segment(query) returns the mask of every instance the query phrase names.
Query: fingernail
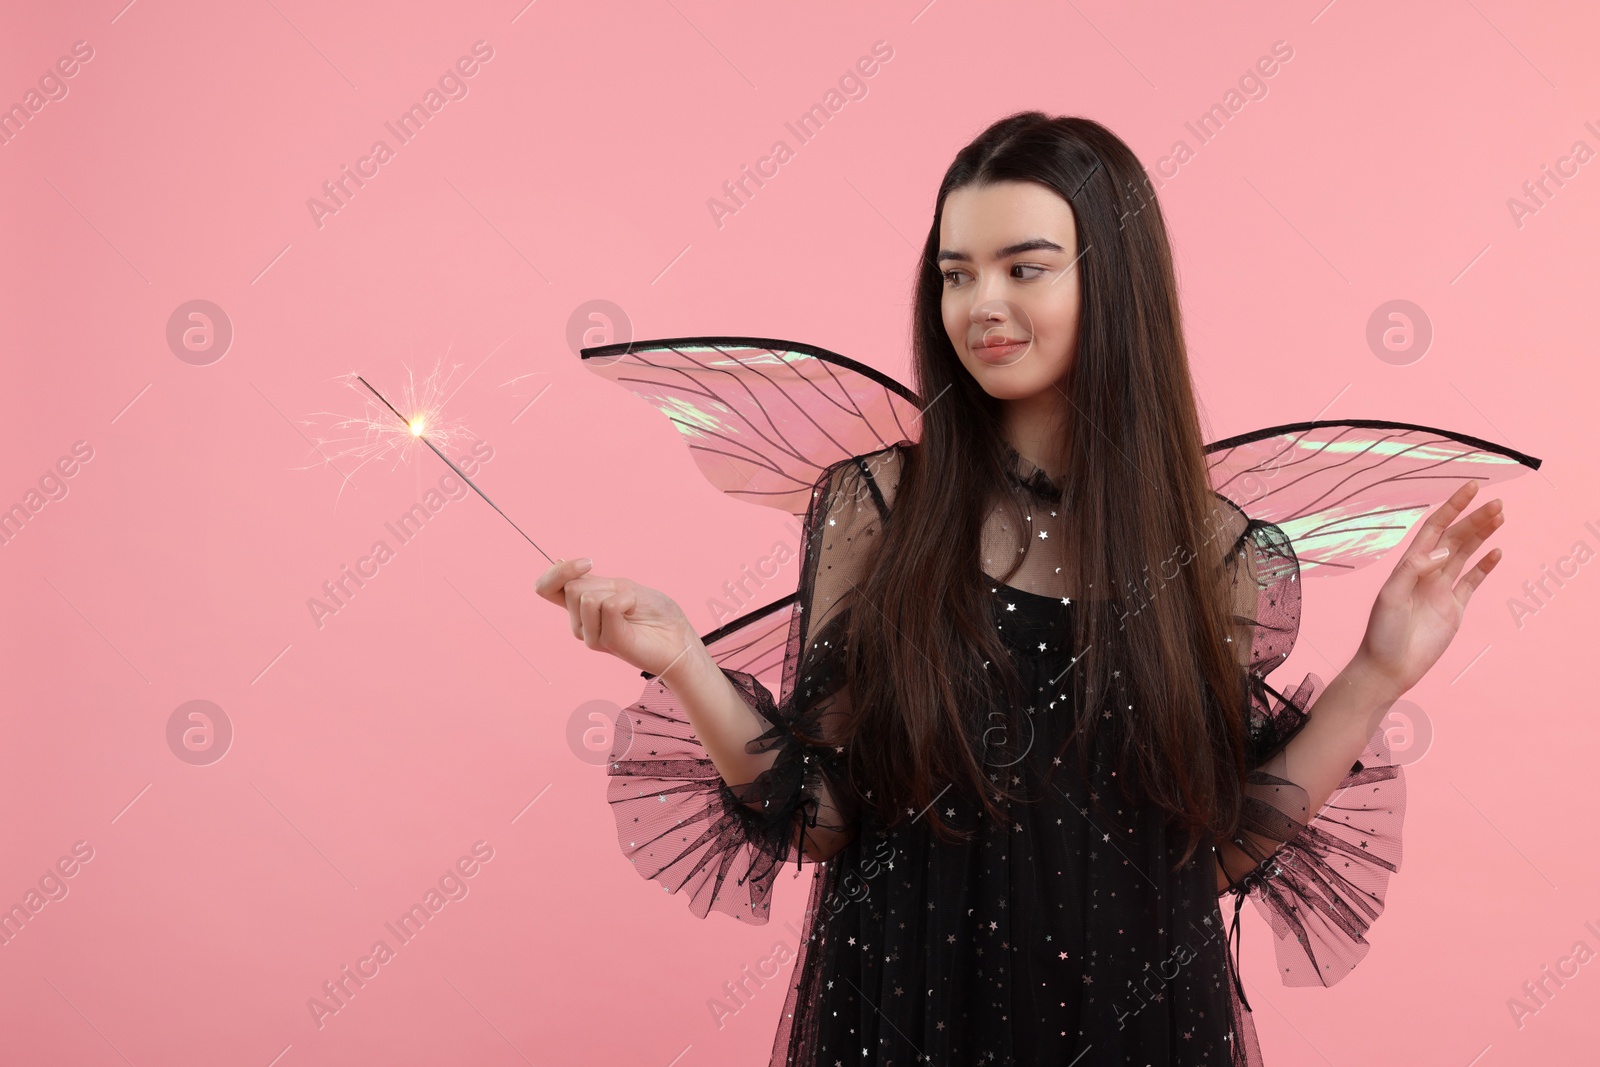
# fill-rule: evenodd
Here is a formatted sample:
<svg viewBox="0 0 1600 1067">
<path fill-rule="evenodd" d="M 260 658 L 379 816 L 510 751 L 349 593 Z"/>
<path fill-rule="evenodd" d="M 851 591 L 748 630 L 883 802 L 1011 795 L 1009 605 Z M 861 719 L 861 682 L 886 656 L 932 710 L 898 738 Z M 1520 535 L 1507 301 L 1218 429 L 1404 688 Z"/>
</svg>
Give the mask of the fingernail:
<svg viewBox="0 0 1600 1067">
<path fill-rule="evenodd" d="M 1441 547 L 1427 554 L 1429 559 L 1435 561 L 1441 560 L 1447 557 L 1450 550 L 1446 547 Z"/>
<path fill-rule="evenodd" d="M 593 562 L 592 558 L 587 557 L 583 557 L 575 560 L 576 565 L 583 568 L 591 567 Z"/>
</svg>

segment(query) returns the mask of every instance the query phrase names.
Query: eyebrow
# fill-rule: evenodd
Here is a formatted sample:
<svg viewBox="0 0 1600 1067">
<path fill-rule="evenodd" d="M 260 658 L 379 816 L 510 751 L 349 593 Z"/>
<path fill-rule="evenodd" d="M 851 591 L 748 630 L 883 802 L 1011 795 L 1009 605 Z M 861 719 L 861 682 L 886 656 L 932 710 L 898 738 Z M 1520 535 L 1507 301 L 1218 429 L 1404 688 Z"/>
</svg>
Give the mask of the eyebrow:
<svg viewBox="0 0 1600 1067">
<path fill-rule="evenodd" d="M 1065 250 L 1056 242 L 1043 238 L 1032 238 L 998 249 L 993 258 L 998 261 L 1023 252 L 1037 250 L 1053 251 L 1064 254 Z M 950 260 L 972 261 L 972 257 L 963 251 L 946 249 L 940 251 L 935 259 L 941 263 Z"/>
</svg>

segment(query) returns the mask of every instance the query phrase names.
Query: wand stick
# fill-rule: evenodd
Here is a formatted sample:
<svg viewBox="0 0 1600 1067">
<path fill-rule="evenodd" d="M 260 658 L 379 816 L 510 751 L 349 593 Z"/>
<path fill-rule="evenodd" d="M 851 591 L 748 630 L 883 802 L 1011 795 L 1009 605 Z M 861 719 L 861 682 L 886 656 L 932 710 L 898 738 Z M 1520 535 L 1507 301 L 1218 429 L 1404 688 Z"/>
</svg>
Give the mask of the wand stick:
<svg viewBox="0 0 1600 1067">
<path fill-rule="evenodd" d="M 487 496 L 483 491 L 422 433 L 412 429 L 413 435 L 421 440 L 460 477 L 509 523 L 551 563 L 555 562 L 551 557 Z M 358 374 L 357 379 L 365 386 L 409 428 L 413 425 L 369 383 Z"/>
</svg>

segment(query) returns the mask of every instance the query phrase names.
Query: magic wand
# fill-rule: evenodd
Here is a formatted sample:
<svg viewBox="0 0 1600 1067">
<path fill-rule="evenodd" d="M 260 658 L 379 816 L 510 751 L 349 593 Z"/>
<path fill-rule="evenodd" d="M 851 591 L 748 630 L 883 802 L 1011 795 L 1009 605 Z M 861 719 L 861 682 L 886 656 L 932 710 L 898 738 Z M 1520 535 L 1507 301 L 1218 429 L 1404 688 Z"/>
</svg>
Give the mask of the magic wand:
<svg viewBox="0 0 1600 1067">
<path fill-rule="evenodd" d="M 357 374 L 356 378 L 408 428 L 412 436 L 422 441 L 483 499 L 488 503 L 552 564 L 554 560 L 501 509 L 452 461 L 425 436 L 427 428 L 425 418 L 408 419 L 399 412 L 389 401 L 361 376 Z"/>
</svg>

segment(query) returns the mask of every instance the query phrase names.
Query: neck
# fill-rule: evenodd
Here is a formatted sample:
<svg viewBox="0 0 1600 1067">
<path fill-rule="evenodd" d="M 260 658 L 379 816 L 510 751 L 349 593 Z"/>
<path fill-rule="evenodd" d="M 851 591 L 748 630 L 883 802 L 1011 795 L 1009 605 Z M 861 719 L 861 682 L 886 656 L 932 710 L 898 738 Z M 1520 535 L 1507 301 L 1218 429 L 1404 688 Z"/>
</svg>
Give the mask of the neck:
<svg viewBox="0 0 1600 1067">
<path fill-rule="evenodd" d="M 1070 406 L 1062 393 L 1053 386 L 1032 396 L 1006 401 L 1002 418 L 1002 433 L 1012 448 L 1022 457 L 1043 470 L 1050 479 L 1059 479 L 1065 471 L 1056 451 L 1065 436 Z"/>
</svg>

